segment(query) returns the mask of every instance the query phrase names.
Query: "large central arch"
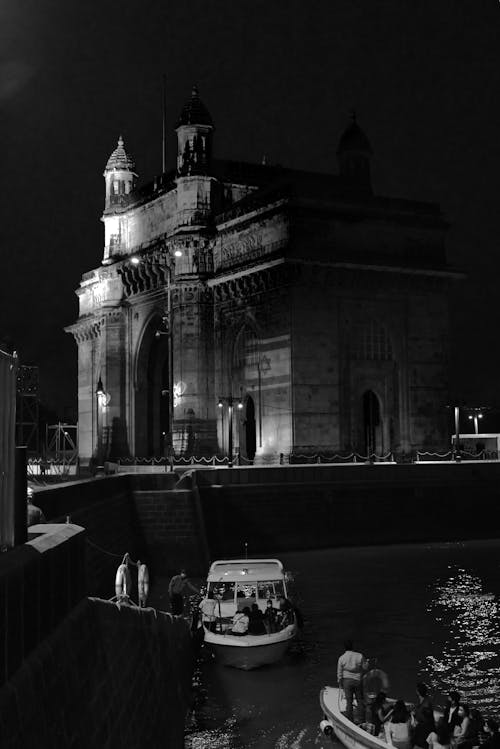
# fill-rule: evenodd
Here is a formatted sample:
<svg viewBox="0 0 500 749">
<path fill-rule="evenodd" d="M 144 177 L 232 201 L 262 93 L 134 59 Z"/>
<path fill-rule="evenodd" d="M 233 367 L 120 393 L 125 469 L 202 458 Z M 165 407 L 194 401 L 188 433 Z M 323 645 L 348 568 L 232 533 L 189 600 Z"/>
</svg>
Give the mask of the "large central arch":
<svg viewBox="0 0 500 749">
<path fill-rule="evenodd" d="M 147 325 L 143 334 L 136 361 L 135 374 L 135 454 L 139 457 L 149 457 L 165 455 L 166 446 L 171 438 L 169 434 L 169 406 L 170 400 L 168 396 L 169 381 L 168 362 L 168 335 L 156 335 L 163 325 L 160 316 L 154 316 Z"/>
</svg>

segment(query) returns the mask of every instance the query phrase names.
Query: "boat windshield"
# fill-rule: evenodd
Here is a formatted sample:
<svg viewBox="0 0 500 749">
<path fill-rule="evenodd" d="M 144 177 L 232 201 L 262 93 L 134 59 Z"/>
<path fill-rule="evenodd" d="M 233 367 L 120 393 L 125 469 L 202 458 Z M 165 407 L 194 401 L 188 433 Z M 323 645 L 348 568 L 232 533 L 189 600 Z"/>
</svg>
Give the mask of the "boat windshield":
<svg viewBox="0 0 500 749">
<path fill-rule="evenodd" d="M 251 599 L 251 602 L 259 601 L 265 601 L 270 598 L 276 601 L 281 596 L 286 596 L 286 592 L 283 580 L 268 580 L 270 581 L 242 582 L 228 582 L 214 581 L 209 583 L 207 593 L 222 601 L 231 602 L 235 600 L 240 603 L 247 599 Z"/>
<path fill-rule="evenodd" d="M 257 582 L 258 598 L 264 600 L 271 598 L 276 599 L 280 596 L 286 595 L 285 592 L 284 585 L 282 580 L 273 580 L 271 581 Z"/>
<path fill-rule="evenodd" d="M 218 582 L 210 582 L 208 586 L 208 591 L 206 592 L 213 594 L 214 597 L 219 599 L 223 601 L 233 601 L 235 594 L 235 584 L 233 581 L 232 583 L 228 582 L 227 583 L 216 581 Z"/>
</svg>

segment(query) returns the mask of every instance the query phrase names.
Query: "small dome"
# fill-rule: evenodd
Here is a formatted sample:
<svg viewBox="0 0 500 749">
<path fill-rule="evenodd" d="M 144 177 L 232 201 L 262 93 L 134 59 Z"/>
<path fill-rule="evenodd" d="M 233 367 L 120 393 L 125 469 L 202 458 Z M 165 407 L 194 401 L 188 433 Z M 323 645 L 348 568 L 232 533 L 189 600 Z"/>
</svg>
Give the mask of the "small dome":
<svg viewBox="0 0 500 749">
<path fill-rule="evenodd" d="M 370 142 L 364 132 L 357 124 L 355 115 L 353 114 L 352 121 L 346 129 L 340 138 L 337 153 L 341 153 L 347 151 L 353 151 L 364 152 L 370 155 L 373 153 Z"/>
<path fill-rule="evenodd" d="M 106 167 L 106 171 L 119 170 L 129 171 L 133 172 L 135 168 L 135 163 L 132 157 L 125 151 L 123 138 L 120 134 L 117 147 L 112 153 L 108 160 Z"/>
<path fill-rule="evenodd" d="M 191 97 L 185 104 L 182 109 L 181 113 L 176 126 L 177 128 L 186 125 L 203 125 L 213 127 L 213 122 L 210 114 L 200 98 L 197 87 L 193 86 Z"/>
</svg>

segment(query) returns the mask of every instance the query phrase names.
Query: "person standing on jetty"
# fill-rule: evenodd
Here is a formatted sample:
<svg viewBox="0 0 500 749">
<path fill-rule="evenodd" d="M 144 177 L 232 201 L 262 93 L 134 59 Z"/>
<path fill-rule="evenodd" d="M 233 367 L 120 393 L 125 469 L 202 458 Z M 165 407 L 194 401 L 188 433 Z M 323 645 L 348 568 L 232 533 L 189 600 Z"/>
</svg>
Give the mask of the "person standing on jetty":
<svg viewBox="0 0 500 749">
<path fill-rule="evenodd" d="M 199 593 L 199 590 L 190 582 L 185 569 L 181 569 L 179 574 L 172 577 L 169 584 L 168 591 L 171 607 L 172 615 L 182 615 L 184 608 L 184 593 L 187 587 L 194 593 Z"/>
<path fill-rule="evenodd" d="M 353 720 L 353 697 L 356 696 L 358 718 L 358 722 L 362 722 L 364 719 L 365 708 L 361 681 L 363 673 L 366 669 L 367 662 L 364 656 L 360 653 L 354 650 L 352 640 L 347 640 L 344 642 L 345 652 L 338 658 L 337 671 L 337 675 L 339 688 L 344 690 L 346 701 L 346 716 L 349 720 Z"/>
</svg>

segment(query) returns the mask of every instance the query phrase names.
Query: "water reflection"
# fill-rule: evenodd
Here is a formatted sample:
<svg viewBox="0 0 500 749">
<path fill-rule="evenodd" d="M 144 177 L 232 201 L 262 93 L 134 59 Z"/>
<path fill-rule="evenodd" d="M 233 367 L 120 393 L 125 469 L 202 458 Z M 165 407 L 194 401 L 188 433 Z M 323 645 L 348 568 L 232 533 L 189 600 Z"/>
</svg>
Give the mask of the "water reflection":
<svg viewBox="0 0 500 749">
<path fill-rule="evenodd" d="M 433 687 L 444 693 L 456 688 L 463 696 L 465 701 L 488 715 L 494 713 L 500 690 L 500 677 L 498 669 L 500 634 L 497 596 L 491 592 L 485 591 L 481 578 L 466 569 L 450 565 L 448 578 L 438 580 L 432 592 L 432 599 L 428 609 L 447 636 L 441 653 L 426 656 L 424 668 Z"/>
</svg>

